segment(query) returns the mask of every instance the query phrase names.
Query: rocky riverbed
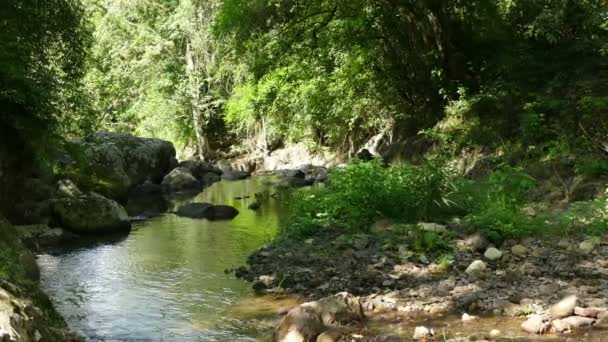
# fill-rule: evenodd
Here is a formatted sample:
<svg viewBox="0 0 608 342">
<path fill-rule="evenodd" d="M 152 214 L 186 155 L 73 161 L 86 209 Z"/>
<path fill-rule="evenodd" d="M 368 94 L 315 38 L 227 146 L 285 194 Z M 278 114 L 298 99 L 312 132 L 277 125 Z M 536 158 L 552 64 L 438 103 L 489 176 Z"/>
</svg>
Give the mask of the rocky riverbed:
<svg viewBox="0 0 608 342">
<path fill-rule="evenodd" d="M 375 234 L 350 236 L 340 231 L 330 229 L 315 238 L 300 242 L 283 241 L 260 249 L 250 257 L 248 266 L 236 270 L 236 275 L 252 282 L 256 290 L 267 293 L 296 293 L 314 299 L 345 291 L 358 296 L 366 313 L 373 316 L 390 314 L 402 321 L 412 317 L 437 318 L 447 314 L 496 315 L 522 318 L 531 314 L 542 313 L 568 295 L 577 295 L 577 307 L 604 310 L 608 307 L 608 238 L 572 238 L 545 240 L 531 238 L 520 241 L 506 241 L 498 246 L 492 246 L 482 235 L 453 231 L 457 236 L 452 242 L 454 247 L 450 260 L 410 252 L 407 236 L 400 237 L 389 230 L 375 229 Z M 423 224 L 428 229 L 453 229 L 442 225 Z M 606 326 L 606 322 L 596 321 L 595 326 Z M 392 241 L 391 248 L 387 247 L 387 239 Z"/>
</svg>

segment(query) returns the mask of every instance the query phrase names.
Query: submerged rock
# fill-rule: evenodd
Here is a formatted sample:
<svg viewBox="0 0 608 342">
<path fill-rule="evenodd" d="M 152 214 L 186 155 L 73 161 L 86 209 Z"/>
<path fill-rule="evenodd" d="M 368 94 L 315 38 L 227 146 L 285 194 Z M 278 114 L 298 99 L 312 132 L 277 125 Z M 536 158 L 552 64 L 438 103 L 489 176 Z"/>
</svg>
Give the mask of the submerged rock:
<svg viewBox="0 0 608 342">
<path fill-rule="evenodd" d="M 64 198 L 54 201 L 52 209 L 57 220 L 58 225 L 77 233 L 89 234 L 104 233 L 129 230 L 131 227 L 126 210 L 119 204 L 115 201 L 107 198 L 96 193 L 92 192 L 75 198 Z"/>
<path fill-rule="evenodd" d="M 343 324 L 348 324 L 361 321 L 365 317 L 359 299 L 348 293 L 344 292 L 333 296 L 324 298 L 317 301 L 309 302 L 300 305 L 293 309 L 282 319 L 273 336 L 273 342 L 301 342 L 314 341 L 315 338 L 325 331 Z"/>
</svg>

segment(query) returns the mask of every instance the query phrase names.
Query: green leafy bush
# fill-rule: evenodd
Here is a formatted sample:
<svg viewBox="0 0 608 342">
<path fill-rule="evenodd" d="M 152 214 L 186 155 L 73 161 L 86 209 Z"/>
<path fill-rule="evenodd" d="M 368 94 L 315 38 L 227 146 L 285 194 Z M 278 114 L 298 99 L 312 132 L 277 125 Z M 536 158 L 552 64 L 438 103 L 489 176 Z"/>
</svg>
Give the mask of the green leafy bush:
<svg viewBox="0 0 608 342">
<path fill-rule="evenodd" d="M 430 162 L 420 166 L 405 164 L 385 168 L 378 160 L 369 162 L 355 162 L 345 168 L 331 172 L 327 185 L 323 188 L 304 191 L 296 195 L 292 202 L 293 211 L 290 219 L 284 230 L 286 235 L 309 236 L 323 226 L 340 226 L 351 232 L 365 232 L 377 218 L 387 217 L 406 222 L 414 222 L 431 217 L 448 204 L 444 197 L 451 191 L 450 179 L 442 164 Z"/>
<path fill-rule="evenodd" d="M 529 217 L 522 213 L 522 207 L 526 194 L 535 187 L 535 180 L 520 168 L 502 165 L 482 184 L 483 189 L 477 195 L 476 199 L 471 202 L 471 212 L 466 218 L 469 224 L 475 228 L 485 232 L 491 240 L 496 241 L 507 238 L 515 238 L 527 235 L 542 227 L 543 223 L 540 219 Z"/>
</svg>

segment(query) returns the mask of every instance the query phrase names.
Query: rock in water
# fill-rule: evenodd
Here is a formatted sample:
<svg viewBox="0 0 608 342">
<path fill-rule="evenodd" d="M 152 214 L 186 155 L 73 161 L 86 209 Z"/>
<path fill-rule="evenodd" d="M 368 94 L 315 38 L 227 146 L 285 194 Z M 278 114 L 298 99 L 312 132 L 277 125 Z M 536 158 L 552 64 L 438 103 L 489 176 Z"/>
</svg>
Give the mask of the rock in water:
<svg viewBox="0 0 608 342">
<path fill-rule="evenodd" d="M 467 274 L 474 275 L 481 275 L 487 268 L 486 264 L 483 261 L 479 260 L 475 260 L 469 265 L 465 271 Z"/>
<path fill-rule="evenodd" d="M 96 193 L 92 192 L 80 196 L 76 198 L 64 198 L 56 200 L 53 204 L 52 208 L 54 215 L 58 221 L 58 225 L 74 232 L 84 234 L 107 233 L 112 232 L 129 230 L 131 227 L 125 208 L 113 200 L 107 198 Z"/>
<path fill-rule="evenodd" d="M 540 315 L 530 315 L 526 321 L 522 323 L 521 327 L 525 331 L 529 333 L 536 334 L 541 334 L 545 333 L 551 324 L 547 322 L 544 316 Z"/>
<path fill-rule="evenodd" d="M 578 296 L 572 295 L 561 300 L 561 301 L 554 305 L 549 309 L 549 313 L 552 319 L 557 319 L 565 317 L 570 316 L 574 313 L 574 310 L 577 305 L 578 301 Z"/>
<path fill-rule="evenodd" d="M 499 250 L 493 247 L 491 247 L 487 249 L 484 254 L 484 257 L 491 261 L 494 261 L 500 259 L 502 256 L 502 252 Z"/>
<path fill-rule="evenodd" d="M 210 211 L 212 211 L 213 205 L 209 203 L 191 203 L 183 206 L 179 207 L 176 213 L 179 216 L 193 218 L 206 218 L 213 215 Z"/>
<path fill-rule="evenodd" d="M 258 210 L 261 206 L 259 202 L 254 202 L 248 205 L 248 209 L 254 210 Z"/>
<path fill-rule="evenodd" d="M 241 180 L 250 177 L 250 172 L 231 170 L 225 170 L 222 175 L 222 179 L 229 180 Z"/>
<path fill-rule="evenodd" d="M 363 320 L 364 316 L 361 304 L 357 298 L 348 293 L 343 292 L 334 296 L 328 297 L 315 301 L 302 304 L 293 309 L 282 319 L 273 336 L 273 342 L 303 342 L 314 341 L 314 338 L 330 328 L 336 327 Z"/>
<path fill-rule="evenodd" d="M 73 158 L 84 165 L 77 165 L 81 170 L 91 170 L 91 174 L 83 174 L 82 177 L 95 177 L 92 183 L 97 184 L 96 190 L 104 195 L 114 199 L 123 200 L 126 196 L 130 188 L 149 180 L 158 184 L 168 172 L 175 167 L 177 163 L 175 159 L 176 151 L 170 142 L 158 139 L 136 137 L 127 133 L 105 132 L 97 132 L 76 142 L 83 155 L 79 158 Z"/>
<path fill-rule="evenodd" d="M 417 341 L 426 339 L 435 335 L 433 330 L 423 326 L 417 326 L 414 332 L 413 339 Z"/>
<path fill-rule="evenodd" d="M 217 205 L 213 207 L 213 217 L 207 219 L 214 220 L 228 220 L 232 219 L 238 215 L 239 213 L 237 209 L 233 207 L 225 205 Z"/>
<path fill-rule="evenodd" d="M 202 186 L 200 182 L 193 176 L 187 168 L 179 167 L 174 169 L 168 174 L 164 177 L 161 184 L 165 192 L 170 192 L 193 191 L 198 191 L 202 190 Z"/>
</svg>

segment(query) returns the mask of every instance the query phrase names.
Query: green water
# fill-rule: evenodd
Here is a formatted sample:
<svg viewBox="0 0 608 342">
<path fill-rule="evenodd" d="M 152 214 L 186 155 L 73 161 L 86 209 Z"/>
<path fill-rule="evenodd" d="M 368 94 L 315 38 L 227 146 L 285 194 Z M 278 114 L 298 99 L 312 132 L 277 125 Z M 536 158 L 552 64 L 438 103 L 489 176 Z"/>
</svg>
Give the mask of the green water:
<svg viewBox="0 0 608 342">
<path fill-rule="evenodd" d="M 188 219 L 169 214 L 137 224 L 128 236 L 117 241 L 96 244 L 57 253 L 40 255 L 39 262 L 42 272 L 42 287 L 50 296 L 71 327 L 93 341 L 245 341 L 256 340 L 267 333 L 271 323 L 264 323 L 274 312 L 268 305 L 268 300 L 255 297 L 248 284 L 224 273 L 224 269 L 243 265 L 250 252 L 267 242 L 274 236 L 285 208 L 284 201 L 267 196 L 258 211 L 247 210 L 247 205 L 252 202 L 255 192 L 270 191 L 262 178 L 240 181 L 215 183 L 190 201 L 233 205 L 241 212 L 234 220 L 213 222 L 202 219 Z M 244 200 L 233 199 L 244 194 L 252 197 Z"/>
</svg>

